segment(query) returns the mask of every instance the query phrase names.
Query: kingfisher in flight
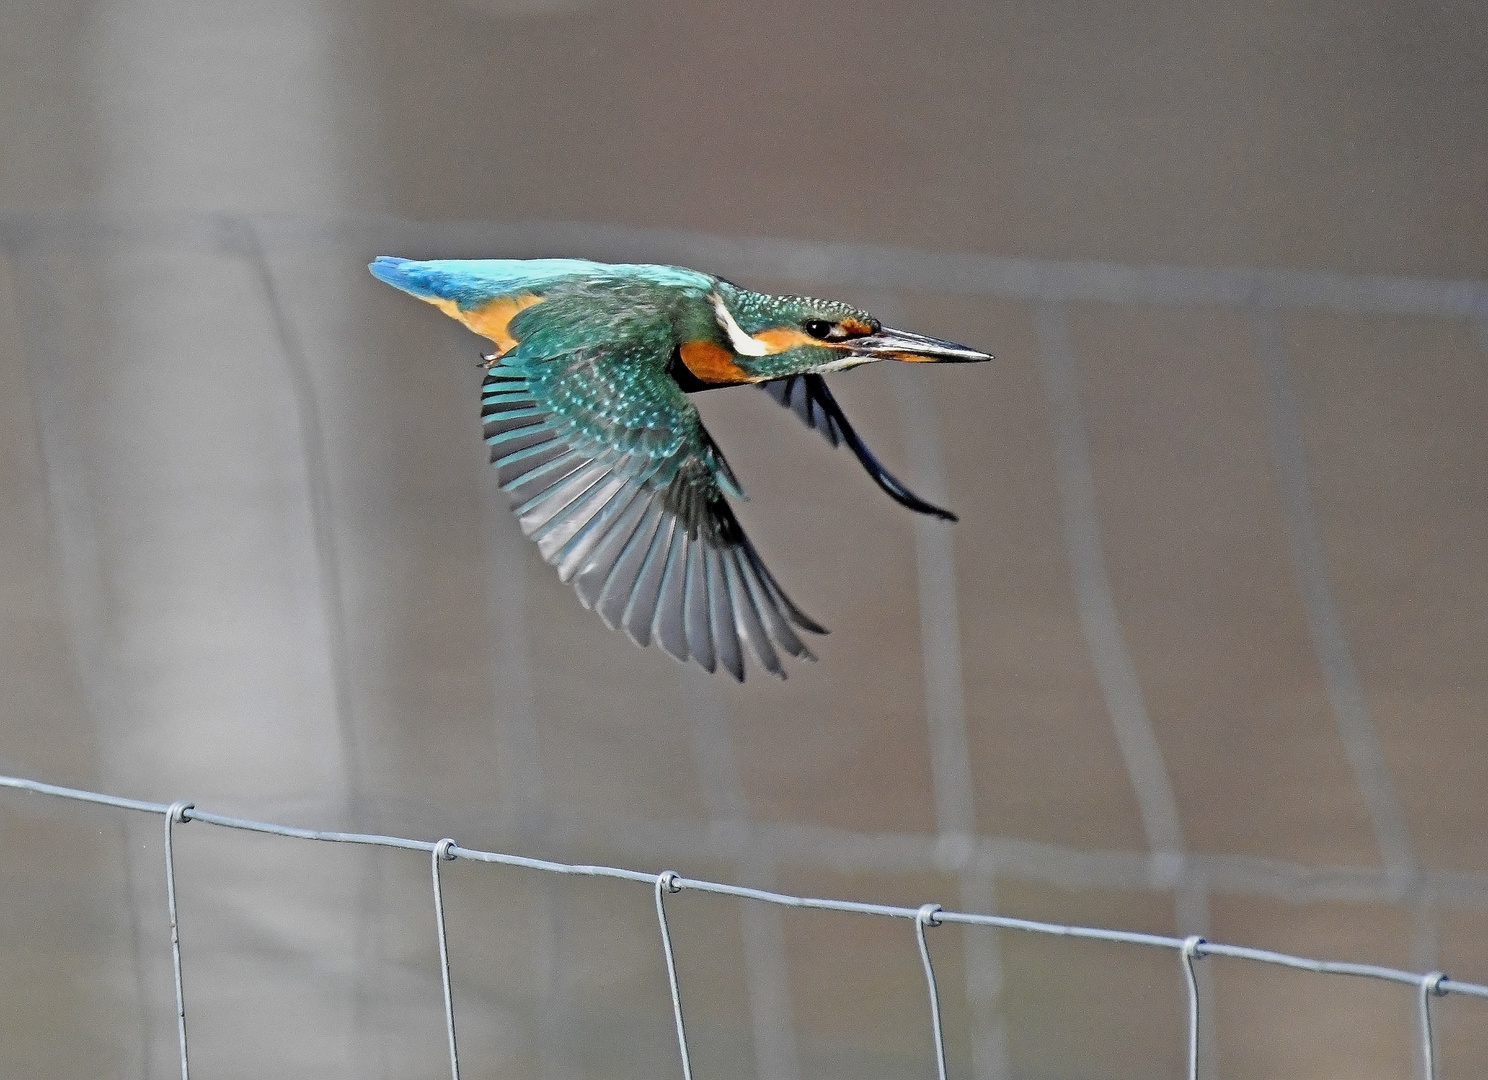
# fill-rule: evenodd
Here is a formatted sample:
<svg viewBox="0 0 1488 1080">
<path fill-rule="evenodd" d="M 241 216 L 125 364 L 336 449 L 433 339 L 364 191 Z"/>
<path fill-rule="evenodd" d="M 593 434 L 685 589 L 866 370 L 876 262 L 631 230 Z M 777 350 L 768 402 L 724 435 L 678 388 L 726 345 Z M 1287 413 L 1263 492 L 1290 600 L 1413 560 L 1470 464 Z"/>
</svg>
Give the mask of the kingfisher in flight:
<svg viewBox="0 0 1488 1080">
<path fill-rule="evenodd" d="M 788 597 L 744 533 L 727 498 L 745 494 L 688 395 L 717 387 L 757 384 L 835 446 L 845 443 L 887 495 L 914 511 L 954 521 L 956 516 L 917 497 L 887 471 L 859 437 L 828 390 L 823 375 L 879 361 L 979 363 L 991 355 L 945 341 L 887 328 L 866 312 L 836 301 L 758 293 L 696 270 L 660 265 L 613 265 L 573 259 L 412 261 L 382 255 L 368 267 L 377 278 L 426 301 L 494 343 L 482 389 L 484 439 L 524 533 L 588 608 L 643 647 L 653 641 L 678 661 L 692 660 L 711 673 L 721 667 L 742 682 L 746 647 L 768 673 L 785 678 L 779 652 L 814 661 L 798 632 L 827 633 Z"/>
</svg>

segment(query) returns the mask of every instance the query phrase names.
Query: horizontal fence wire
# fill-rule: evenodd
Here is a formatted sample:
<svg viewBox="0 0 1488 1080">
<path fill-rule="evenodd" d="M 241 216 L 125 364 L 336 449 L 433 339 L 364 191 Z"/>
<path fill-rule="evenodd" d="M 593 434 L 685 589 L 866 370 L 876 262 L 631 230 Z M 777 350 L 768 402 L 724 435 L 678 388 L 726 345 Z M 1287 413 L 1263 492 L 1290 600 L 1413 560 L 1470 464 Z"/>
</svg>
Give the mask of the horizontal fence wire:
<svg viewBox="0 0 1488 1080">
<path fill-rule="evenodd" d="M 912 922 L 926 977 L 938 1079 L 947 1078 L 938 991 L 925 929 L 948 923 L 1171 950 L 1180 958 L 1188 992 L 1187 1076 L 1198 1080 L 1199 993 L 1192 963 L 1202 957 L 1225 957 L 1316 973 L 1374 979 L 1413 987 L 1424 1080 L 1434 1080 L 1436 1070 L 1429 999 L 1449 995 L 1488 999 L 1488 985 L 1451 979 L 1439 971 L 1420 973 L 1374 964 L 1321 960 L 1269 950 L 1212 942 L 1193 936 L 1187 938 L 1055 923 L 1006 916 L 945 910 L 933 903 L 910 907 L 795 895 L 682 876 L 671 870 L 654 873 L 601 865 L 575 864 L 461 847 L 448 837 L 434 842 L 394 836 L 303 828 L 224 815 L 201 809 L 191 802 L 157 803 L 55 785 L 20 777 L 0 776 L 0 786 L 85 803 L 163 816 L 168 913 L 175 985 L 181 1078 L 189 1080 L 185 1005 L 172 844 L 172 826 L 191 822 L 296 839 L 418 851 L 430 855 L 450 1064 L 452 1080 L 460 1078 L 439 863 L 459 859 L 519 867 L 566 875 L 617 879 L 645 884 L 653 890 L 676 1026 L 683 1080 L 693 1080 L 673 946 L 667 922 L 664 895 L 695 891 L 786 907 L 901 919 Z"/>
</svg>

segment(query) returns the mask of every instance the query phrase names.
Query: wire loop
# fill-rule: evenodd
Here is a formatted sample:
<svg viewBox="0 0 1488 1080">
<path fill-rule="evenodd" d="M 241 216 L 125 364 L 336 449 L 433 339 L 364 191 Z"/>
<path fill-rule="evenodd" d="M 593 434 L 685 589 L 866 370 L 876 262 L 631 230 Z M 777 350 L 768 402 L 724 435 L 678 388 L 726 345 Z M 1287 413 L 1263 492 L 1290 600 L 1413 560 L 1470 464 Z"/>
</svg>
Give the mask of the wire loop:
<svg viewBox="0 0 1488 1080">
<path fill-rule="evenodd" d="M 184 800 L 172 803 L 165 809 L 163 846 L 167 892 L 168 917 L 171 941 L 179 1057 L 181 1080 L 189 1080 L 189 1072 L 184 993 L 180 947 L 179 923 L 175 883 L 173 847 L 173 824 L 190 820 L 188 813 L 195 804 Z"/>
<path fill-rule="evenodd" d="M 452 1080 L 459 1080 L 459 1066 L 446 930 L 440 873 L 440 862 L 454 860 L 454 839 L 445 838 L 434 844 L 431 853 L 431 869 L 442 984 L 451 1075 Z"/>
<path fill-rule="evenodd" d="M 1444 996 L 1447 992 L 1445 985 L 1449 978 L 1439 970 L 1420 976 L 1418 995 L 1418 1014 L 1422 1043 L 1423 1065 L 1423 1080 L 1435 1080 L 1435 1066 L 1434 1043 L 1429 1004 L 1431 996 Z"/>
<path fill-rule="evenodd" d="M 683 1080 L 693 1080 L 673 948 L 668 926 L 663 898 L 664 894 L 681 892 L 680 877 L 675 871 L 667 870 L 657 875 L 655 879 L 655 904 L 665 957 L 683 1075 Z"/>
<path fill-rule="evenodd" d="M 947 1072 L 938 989 L 932 962 L 925 935 L 925 927 L 942 925 L 940 905 L 927 903 L 918 909 L 915 920 L 916 937 L 925 974 L 930 1006 L 938 1080 L 947 1080 Z"/>
<path fill-rule="evenodd" d="M 1184 939 L 1181 950 L 1188 993 L 1188 1043 L 1187 1074 L 1188 1080 L 1198 1080 L 1199 1068 L 1199 991 L 1193 960 L 1203 955 L 1202 948 L 1208 943 L 1202 936 L 1193 935 Z"/>
</svg>

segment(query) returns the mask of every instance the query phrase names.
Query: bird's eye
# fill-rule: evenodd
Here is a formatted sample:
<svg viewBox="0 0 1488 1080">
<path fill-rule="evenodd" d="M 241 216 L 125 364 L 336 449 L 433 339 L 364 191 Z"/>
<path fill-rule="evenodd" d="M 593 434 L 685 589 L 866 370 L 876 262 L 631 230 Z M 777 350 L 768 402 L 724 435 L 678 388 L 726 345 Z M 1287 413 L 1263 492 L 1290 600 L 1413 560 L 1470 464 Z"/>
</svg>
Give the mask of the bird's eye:
<svg viewBox="0 0 1488 1080">
<path fill-rule="evenodd" d="M 833 336 L 833 332 L 836 328 L 834 323 L 821 319 L 810 319 L 803 324 L 806 332 L 811 336 L 820 340 L 828 340 Z"/>
</svg>

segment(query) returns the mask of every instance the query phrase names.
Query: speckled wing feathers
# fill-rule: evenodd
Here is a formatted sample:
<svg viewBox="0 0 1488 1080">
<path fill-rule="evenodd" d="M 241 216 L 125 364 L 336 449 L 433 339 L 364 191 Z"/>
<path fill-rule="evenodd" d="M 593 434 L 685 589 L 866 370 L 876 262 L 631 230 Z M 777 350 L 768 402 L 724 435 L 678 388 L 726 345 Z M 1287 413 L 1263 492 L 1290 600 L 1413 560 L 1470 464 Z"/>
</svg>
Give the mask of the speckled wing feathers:
<svg viewBox="0 0 1488 1080">
<path fill-rule="evenodd" d="M 518 357 L 494 365 L 484 384 L 482 417 L 500 483 L 510 496 L 521 527 L 585 605 L 644 647 L 653 640 L 677 660 L 693 659 L 710 672 L 720 667 L 742 680 L 746 647 L 768 672 L 785 677 L 777 651 L 812 660 L 795 629 L 825 632 L 788 599 L 748 541 L 724 495 L 737 486 L 693 407 L 658 364 L 635 366 L 601 350 L 583 350 L 542 362 Z"/>
</svg>

